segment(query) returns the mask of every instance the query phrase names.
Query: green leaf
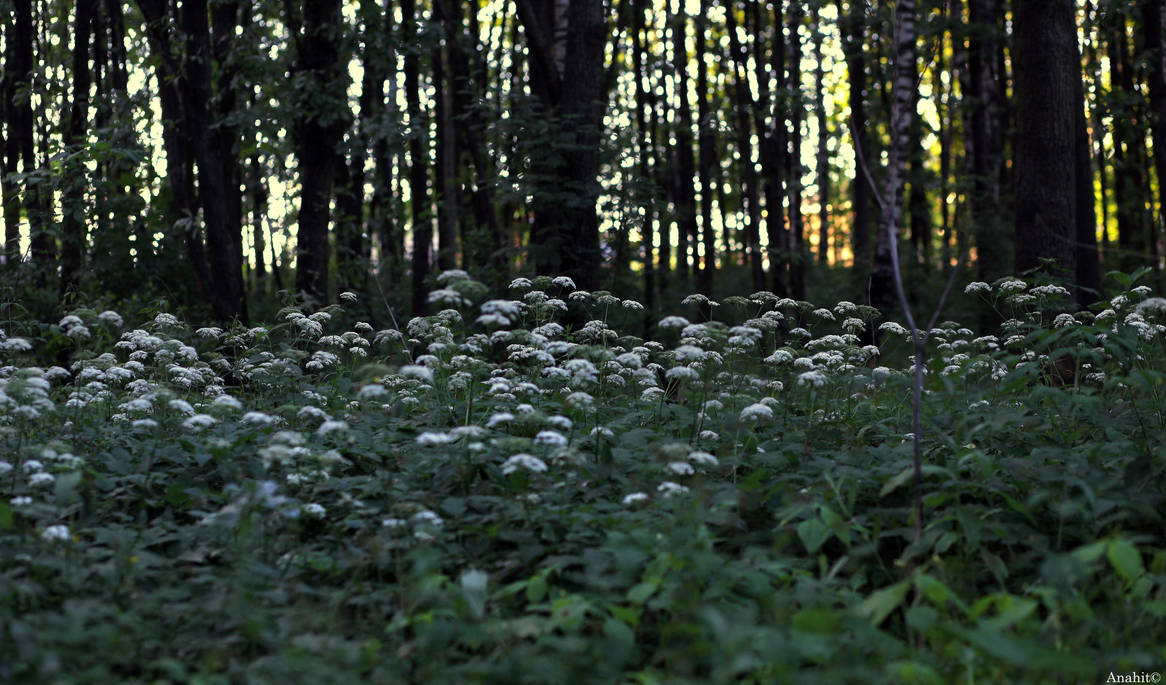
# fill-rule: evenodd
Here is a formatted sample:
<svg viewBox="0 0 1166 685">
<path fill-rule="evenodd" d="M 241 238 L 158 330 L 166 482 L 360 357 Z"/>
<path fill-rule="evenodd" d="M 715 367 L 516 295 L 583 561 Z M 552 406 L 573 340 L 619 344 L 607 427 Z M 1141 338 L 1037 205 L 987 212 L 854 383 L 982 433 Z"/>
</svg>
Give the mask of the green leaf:
<svg viewBox="0 0 1166 685">
<path fill-rule="evenodd" d="M 547 591 L 547 581 L 545 573 L 539 573 L 530 579 L 526 587 L 526 597 L 529 603 L 536 603 L 540 602 L 546 597 Z"/>
<path fill-rule="evenodd" d="M 1145 572 L 1140 554 L 1132 543 L 1124 540 L 1116 540 L 1109 543 L 1107 550 L 1107 556 L 1112 566 L 1124 577 L 1127 582 L 1133 582 Z"/>
<path fill-rule="evenodd" d="M 880 490 L 879 495 L 880 498 L 884 497 L 907 482 L 912 476 L 914 471 L 913 466 L 909 466 L 886 482 Z"/>
<path fill-rule="evenodd" d="M 1069 553 L 1082 563 L 1086 565 L 1090 564 L 1096 561 L 1106 552 L 1108 541 L 1103 540 L 1079 547 Z"/>
<path fill-rule="evenodd" d="M 633 587 L 628 591 L 627 596 L 628 601 L 637 604 L 642 604 L 658 590 L 660 582 L 652 580 L 642 582 Z"/>
<path fill-rule="evenodd" d="M 857 614 L 869 619 L 873 625 L 877 626 L 881 624 L 891 612 L 898 608 L 902 603 L 910 586 L 910 581 L 902 581 L 894 585 L 875 591 L 864 600 L 856 609 Z"/>
<path fill-rule="evenodd" d="M 813 608 L 801 611 L 794 615 L 792 621 L 793 627 L 797 630 L 809 633 L 830 634 L 837 634 L 841 628 L 841 622 L 839 616 L 834 612 L 825 608 Z"/>
<path fill-rule="evenodd" d="M 819 518 L 815 517 L 804 521 L 797 526 L 797 533 L 808 553 L 813 554 L 833 535 L 833 531 L 824 523 Z"/>
<path fill-rule="evenodd" d="M 0 529 L 8 530 L 13 527 L 13 517 L 12 510 L 8 503 L 4 501 L 0 501 Z"/>
</svg>

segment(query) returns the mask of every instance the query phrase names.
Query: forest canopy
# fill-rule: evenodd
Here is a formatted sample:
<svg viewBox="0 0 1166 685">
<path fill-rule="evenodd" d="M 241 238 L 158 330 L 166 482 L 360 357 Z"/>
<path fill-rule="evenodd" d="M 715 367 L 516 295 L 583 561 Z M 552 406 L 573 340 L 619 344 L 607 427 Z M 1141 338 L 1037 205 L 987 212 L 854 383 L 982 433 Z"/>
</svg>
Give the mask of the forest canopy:
<svg viewBox="0 0 1166 685">
<path fill-rule="evenodd" d="M 879 207 L 888 176 L 895 69 L 914 81 L 903 124 L 898 240 L 909 295 L 915 302 L 962 263 L 970 280 L 990 281 L 1040 268 L 1073 285 L 1081 302 L 1094 299 L 1103 269 L 1160 268 L 1161 194 L 1166 105 L 1159 1 L 926 0 L 918 3 L 730 0 L 331 0 L 301 3 L 254 0 L 81 0 L 75 3 L 2 1 L 3 282 L 33 309 L 101 299 L 160 298 L 218 320 L 262 318 L 278 309 L 280 292 L 327 304 L 344 291 L 377 293 L 378 308 L 422 314 L 436 273 L 462 268 L 497 288 L 520 275 L 559 275 L 645 303 L 648 317 L 693 292 L 714 296 L 765 290 L 803 300 L 813 288 L 889 311 L 896 307 Z M 915 40 L 896 45 L 894 15 L 910 4 Z"/>
</svg>

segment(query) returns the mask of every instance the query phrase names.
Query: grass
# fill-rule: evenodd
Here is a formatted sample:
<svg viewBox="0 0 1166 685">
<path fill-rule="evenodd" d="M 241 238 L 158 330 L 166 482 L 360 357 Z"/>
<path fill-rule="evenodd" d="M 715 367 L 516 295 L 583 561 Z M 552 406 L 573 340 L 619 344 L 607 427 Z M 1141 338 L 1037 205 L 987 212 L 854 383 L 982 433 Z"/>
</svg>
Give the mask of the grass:
<svg viewBox="0 0 1166 685">
<path fill-rule="evenodd" d="M 1160 670 L 1166 662 L 1166 549 L 1163 545 L 1165 303 L 1118 273 L 1110 300 L 1080 313 L 1057 287 L 1006 280 L 968 287 L 1008 318 L 989 336 L 946 321 L 930 336 L 923 410 L 924 534 L 913 541 L 910 346 L 900 326 L 884 323 L 880 346 L 861 346 L 858 334 L 878 313 L 846 302 L 824 307 L 763 294 L 722 300 L 708 323 L 665 317 L 649 342 L 622 333 L 643 330 L 641 306 L 603 293 L 578 293 L 567 279 L 519 279 L 501 300 L 459 272 L 448 272 L 431 300 L 441 313 L 379 332 L 349 316 L 352 297 L 314 314 L 289 308 L 269 327 L 195 330 L 164 312 L 133 329 L 116 313 L 76 310 L 56 324 L 10 319 L 0 341 L 0 666 L 5 682 L 626 682 L 631 683 L 812 682 L 1029 683 L 1090 681 Z M 703 304 L 693 295 L 685 315 L 695 320 Z"/>
</svg>

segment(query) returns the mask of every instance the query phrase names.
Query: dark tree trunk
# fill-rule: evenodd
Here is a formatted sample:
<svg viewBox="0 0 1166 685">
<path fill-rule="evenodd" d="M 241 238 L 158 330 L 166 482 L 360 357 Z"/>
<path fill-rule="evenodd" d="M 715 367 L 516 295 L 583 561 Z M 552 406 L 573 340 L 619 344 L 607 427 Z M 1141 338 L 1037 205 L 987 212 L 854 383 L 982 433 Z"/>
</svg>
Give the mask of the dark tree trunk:
<svg viewBox="0 0 1166 685">
<path fill-rule="evenodd" d="M 788 91 L 792 105 L 789 109 L 790 119 L 790 150 L 787 156 L 789 166 L 788 189 L 790 246 L 790 273 L 791 297 L 800 300 L 806 300 L 806 270 L 810 257 L 804 232 L 802 209 L 802 180 L 801 147 L 802 143 L 801 128 L 803 105 L 801 85 L 801 67 L 802 54 L 800 30 L 805 15 L 800 3 L 795 2 L 790 4 L 789 37 L 790 50 Z M 774 27 L 780 36 L 780 21 Z M 781 47 L 775 44 L 775 51 Z"/>
<path fill-rule="evenodd" d="M 347 113 L 347 60 L 342 56 L 339 42 L 342 23 L 340 0 L 313 0 L 304 3 L 302 33 L 298 35 L 295 71 L 301 75 L 306 90 L 302 92 L 295 124 L 296 151 L 299 164 L 301 191 L 296 258 L 296 289 L 314 298 L 320 306 L 332 300 L 328 284 L 330 206 L 335 180 L 339 145 L 350 120 L 350 115 L 337 115 L 338 110 Z"/>
<path fill-rule="evenodd" d="M 690 286 L 690 263 L 695 268 L 696 263 L 697 225 L 694 181 L 695 171 L 695 160 L 693 148 L 692 113 L 689 100 L 687 71 L 689 58 L 686 47 L 687 23 L 683 5 L 672 17 L 672 56 L 677 92 L 675 163 L 673 167 L 675 173 L 674 200 L 678 222 L 678 275 L 683 289 L 688 290 Z"/>
<path fill-rule="evenodd" d="M 409 126 L 409 170 L 412 237 L 412 311 L 414 316 L 424 315 L 427 310 L 427 280 L 429 272 L 432 229 L 428 207 L 427 169 L 428 161 L 425 142 L 426 123 L 422 117 L 419 76 L 419 50 L 417 34 L 417 23 L 420 17 L 416 9 L 415 0 L 401 0 L 403 22 L 402 41 L 405 52 L 404 75 Z"/>
<path fill-rule="evenodd" d="M 698 138 L 699 157 L 698 162 L 698 174 L 701 190 L 700 210 L 701 224 L 701 242 L 704 250 L 697 281 L 697 289 L 708 297 L 712 294 L 716 261 L 715 234 L 712 227 L 713 189 L 713 165 L 715 161 L 715 142 L 711 125 L 708 89 L 708 66 L 706 58 L 706 32 L 708 28 L 706 14 L 706 0 L 700 0 L 699 12 L 695 22 L 695 38 L 697 60 Z"/>
<path fill-rule="evenodd" d="M 819 8 L 815 5 L 812 10 L 813 32 L 813 50 L 815 65 L 815 78 L 814 107 L 818 128 L 816 167 L 816 179 L 818 188 L 819 210 L 819 240 L 818 263 L 824 266 L 828 263 L 830 243 L 830 220 L 829 207 L 831 187 L 830 182 L 830 160 L 828 146 L 829 128 L 824 101 L 824 77 L 822 43 L 823 35 L 820 24 Z"/>
<path fill-rule="evenodd" d="M 393 0 L 385 0 L 382 11 L 383 21 L 379 31 L 372 34 L 374 50 L 365 66 L 366 70 L 373 70 L 370 114 L 377 130 L 372 143 L 375 172 L 372 197 L 368 212 L 368 233 L 370 238 L 376 237 L 379 247 L 379 278 L 383 284 L 397 284 L 403 259 L 403 240 L 401 228 L 397 221 L 396 202 L 393 185 L 398 145 L 390 143 L 390 137 L 385 129 L 398 118 L 399 113 L 396 109 L 396 80 L 388 77 L 396 71 L 396 43 L 393 39 Z M 386 79 L 389 83 L 387 97 L 385 87 Z"/>
<path fill-rule="evenodd" d="M 259 153 L 255 151 L 252 155 L 250 162 L 249 188 L 251 199 L 251 219 L 255 261 L 253 269 L 255 290 L 262 298 L 267 292 L 267 267 L 264 253 L 267 243 L 264 230 L 264 221 L 267 211 L 269 194 L 266 185 L 266 171 L 260 160 Z"/>
<path fill-rule="evenodd" d="M 783 198 L 785 190 L 793 191 L 786 181 L 792 173 L 793 160 L 789 151 L 790 139 L 789 122 L 794 109 L 801 105 L 790 106 L 786 91 L 791 85 L 794 69 L 792 64 L 787 82 L 786 54 L 781 3 L 775 3 L 770 32 L 772 36 L 767 63 L 763 38 L 766 33 L 759 4 L 749 3 L 749 14 L 755 41 L 754 57 L 760 102 L 750 104 L 759 143 L 763 190 L 758 191 L 765 199 L 771 289 L 782 296 L 789 295 L 792 273 L 793 247 L 792 234 L 786 225 Z M 772 72 L 778 91 L 771 97 L 768 81 Z M 772 124 L 766 123 L 767 113 L 772 117 Z M 793 217 L 791 206 L 791 225 Z"/>
<path fill-rule="evenodd" d="M 1145 264 L 1149 253 L 1147 246 L 1149 227 L 1146 220 L 1144 129 L 1137 104 L 1133 101 L 1134 93 L 1133 66 L 1126 31 L 1126 20 L 1124 15 L 1111 6 L 1108 18 L 1109 29 L 1108 46 L 1111 81 L 1113 92 L 1113 138 L 1114 195 L 1118 225 L 1119 267 L 1125 270 L 1132 270 Z"/>
<path fill-rule="evenodd" d="M 1149 84 L 1150 118 L 1153 147 L 1153 161 L 1158 183 L 1159 215 L 1150 220 L 1149 244 L 1154 260 L 1154 268 L 1158 270 L 1159 240 L 1162 223 L 1166 218 L 1166 68 L 1163 63 L 1166 56 L 1166 45 L 1163 40 L 1162 19 L 1162 0 L 1142 0 L 1142 28 L 1148 66 L 1146 77 Z"/>
<path fill-rule="evenodd" d="M 178 68 L 171 57 L 172 49 L 165 3 L 159 0 L 142 0 L 139 5 L 146 20 L 146 32 L 151 51 L 158 63 L 156 74 L 161 109 L 163 146 L 167 161 L 167 180 L 168 194 L 162 194 L 162 213 L 167 224 L 180 231 L 197 290 L 204 302 L 215 302 L 215 296 L 202 235 L 197 221 L 198 207 L 194 186 L 194 152 L 191 137 L 184 134 L 186 117 L 179 88 Z"/>
<path fill-rule="evenodd" d="M 1076 267 L 1075 280 L 1078 287 L 1076 295 L 1078 302 L 1086 306 L 1098 300 L 1101 288 L 1101 273 L 1097 243 L 1093 166 L 1091 156 L 1091 146 L 1085 115 L 1084 89 L 1080 69 L 1073 69 L 1073 102 L 1075 133 L 1074 147 L 1075 161 L 1075 223 Z M 1073 65 L 1079 65 L 1081 60 L 1074 40 Z"/>
<path fill-rule="evenodd" d="M 1013 15 L 1014 35 L 1013 60 L 1016 121 L 1015 150 L 1016 208 L 1016 269 L 1021 272 L 1039 267 L 1042 259 L 1051 259 L 1073 277 L 1076 273 L 1075 227 L 1076 181 L 1077 104 L 1075 81 L 1080 79 L 1074 4 L 1071 0 L 1015 0 Z"/>
<path fill-rule="evenodd" d="M 457 268 L 459 224 L 459 194 L 457 190 L 458 170 L 457 160 L 458 152 L 452 112 L 451 85 L 449 81 L 448 57 L 447 46 L 439 45 L 434 50 L 432 55 L 436 129 L 435 148 L 436 164 L 435 203 L 437 208 L 438 234 L 437 267 L 443 271 Z M 447 35 L 446 43 L 452 39 Z"/>
<path fill-rule="evenodd" d="M 1101 234 L 1101 245 L 1099 249 L 1102 256 L 1106 254 L 1109 242 L 1109 202 L 1110 188 L 1106 159 L 1105 136 L 1101 133 L 1105 130 L 1104 117 L 1104 108 L 1101 96 L 1102 82 L 1100 51 L 1099 46 L 1101 33 L 1099 25 L 1099 11 L 1093 2 L 1086 0 L 1086 22 L 1090 30 L 1087 36 L 1085 58 L 1088 65 L 1091 84 L 1095 95 L 1092 100 L 1090 111 L 1090 123 L 1096 139 L 1096 149 L 1094 156 L 1100 195 L 1098 199 L 1101 212 L 1100 222 Z"/>
<path fill-rule="evenodd" d="M 750 94 L 746 74 L 748 55 L 737 34 L 736 8 L 735 3 L 727 2 L 726 9 L 731 52 L 735 63 L 733 74 L 735 99 L 734 108 L 737 117 L 736 142 L 740 173 L 744 187 L 743 200 L 746 210 L 745 239 L 746 237 L 752 291 L 765 290 L 763 262 L 761 251 L 759 222 L 760 218 L 757 174 L 752 159 L 753 147 L 751 142 L 753 133 L 749 112 L 756 111 L 757 105 Z M 778 222 L 771 220 L 771 225 Z"/>
<path fill-rule="evenodd" d="M 644 0 L 634 0 L 630 25 L 632 44 L 632 59 L 635 87 L 634 93 L 635 101 L 633 118 L 636 130 L 636 142 L 638 155 L 637 166 L 640 179 L 646 179 L 650 177 L 649 157 L 652 153 L 648 145 L 648 134 L 646 116 L 647 101 L 644 80 L 648 78 L 645 72 L 643 24 L 644 12 Z M 645 198 L 634 195 L 642 213 L 640 231 L 643 243 L 644 304 L 649 311 L 656 309 L 657 295 L 657 262 L 654 241 L 655 236 L 653 222 L 654 213 L 652 203 Z M 667 259 L 666 252 L 660 258 Z"/>
<path fill-rule="evenodd" d="M 493 189 L 496 172 L 491 164 L 486 145 L 488 124 L 480 107 L 472 106 L 475 101 L 483 98 L 488 84 L 484 60 L 478 38 L 479 28 L 474 12 L 468 18 L 470 30 L 465 29 L 461 3 L 451 0 L 437 0 L 434 9 L 439 9 L 447 38 L 450 96 L 450 111 L 452 116 L 457 150 L 457 166 L 463 168 L 467 157 L 474 170 L 474 180 L 465 184 L 473 189 L 462 194 L 462 204 L 467 205 L 472 213 L 473 224 L 466 215 L 461 217 L 462 235 L 462 255 L 467 267 L 488 270 L 496 283 L 501 286 L 506 270 L 502 230 L 498 220 Z M 478 58 L 480 62 L 476 81 L 470 56 Z"/>
<path fill-rule="evenodd" d="M 64 149 L 71 151 L 84 146 L 88 128 L 89 94 L 91 75 L 89 66 L 91 37 L 97 0 L 78 0 L 75 8 L 74 39 L 72 66 L 72 100 L 63 137 Z M 65 294 L 77 288 L 84 259 L 86 238 L 86 223 L 89 212 L 83 200 L 89 173 L 78 164 L 69 168 L 62 195 L 61 249 L 60 258 L 60 294 Z"/>
<path fill-rule="evenodd" d="M 539 267 L 540 271 L 563 270 L 583 289 L 593 289 L 598 285 L 601 260 L 596 202 L 598 197 L 599 146 L 606 100 L 603 85 L 603 57 L 606 40 L 606 26 L 603 0 L 570 0 L 565 15 L 566 36 L 560 41 L 554 40 L 554 30 L 561 24 L 556 19 L 553 1 L 517 0 L 518 14 L 526 33 L 532 89 L 540 98 L 544 111 L 553 118 L 562 134 L 562 141 L 539 153 L 554 158 L 537 160 L 537 165 L 563 190 L 553 199 L 546 196 L 546 187 L 536 192 L 534 230 L 531 242 L 544 242 Z"/>
<path fill-rule="evenodd" d="M 867 132 L 866 101 L 866 60 L 863 46 L 865 29 L 864 19 L 866 0 L 850 0 L 849 7 L 844 10 L 842 1 L 837 1 L 849 82 L 849 95 L 850 111 L 849 124 L 857 156 L 868 165 L 872 164 Z M 869 303 L 869 282 L 871 270 L 872 250 L 870 225 L 871 187 L 859 170 L 851 181 L 853 210 L 851 238 L 854 261 L 852 272 L 852 287 L 860 303 Z"/>
<path fill-rule="evenodd" d="M 1000 10 L 996 0 L 968 0 L 969 22 L 967 77 L 971 87 L 971 108 L 967 131 L 971 139 L 969 150 L 972 184 L 970 196 L 974 240 L 977 252 L 977 269 L 979 279 L 989 282 L 1008 273 L 1011 253 L 1000 205 L 1001 200 L 999 183 L 1003 153 L 1003 135 L 1001 123 L 1002 104 L 997 99 L 1003 74 L 998 73 L 997 56 L 1002 29 L 996 22 Z"/>
<path fill-rule="evenodd" d="M 191 139 L 199 170 L 198 187 L 204 217 L 211 277 L 211 301 L 216 319 L 227 321 L 237 318 L 247 321 L 245 297 L 242 278 L 242 267 L 236 247 L 239 238 L 231 233 L 239 226 L 231 217 L 230 203 L 224 200 L 228 195 L 228 179 L 223 176 L 225 151 L 215 130 L 209 106 L 211 102 L 211 63 L 212 57 L 206 0 L 186 0 L 182 10 L 182 21 L 186 44 L 184 91 L 181 97 L 185 111 L 186 125 L 182 129 Z"/>
</svg>

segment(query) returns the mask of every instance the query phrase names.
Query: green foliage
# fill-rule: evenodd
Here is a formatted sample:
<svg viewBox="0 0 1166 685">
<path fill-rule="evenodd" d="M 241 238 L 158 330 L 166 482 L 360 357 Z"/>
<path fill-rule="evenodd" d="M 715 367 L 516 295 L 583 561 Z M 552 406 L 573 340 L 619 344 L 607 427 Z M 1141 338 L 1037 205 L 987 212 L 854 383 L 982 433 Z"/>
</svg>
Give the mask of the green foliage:
<svg viewBox="0 0 1166 685">
<path fill-rule="evenodd" d="M 624 336 L 615 326 L 640 328 L 639 304 L 576 290 L 569 279 L 516 279 L 503 300 L 459 272 L 446 272 L 433 296 L 436 314 L 381 332 L 352 316 L 361 306 L 349 300 L 313 313 L 288 305 L 269 327 L 194 330 L 163 310 L 133 329 L 112 312 L 78 308 L 53 325 L 7 311 L 0 378 L 0 642 L 6 646 L 0 679 L 13 682 L 361 681 L 378 682 L 1062 682 L 1161 668 L 1166 609 L 1166 547 L 1163 543 L 1163 321 L 1166 303 L 1138 285 L 1090 311 L 1075 313 L 1055 287 L 1004 282 L 969 286 L 1013 316 L 992 336 L 947 321 L 931 333 L 924 404 L 924 530 L 916 543 L 911 518 L 910 364 L 900 327 L 884 323 L 882 347 L 861 346 L 857 334 L 877 313 L 844 301 L 826 309 L 760 292 L 713 308 L 720 320 L 694 324 L 676 315 L 659 320 L 653 341 Z"/>
</svg>

